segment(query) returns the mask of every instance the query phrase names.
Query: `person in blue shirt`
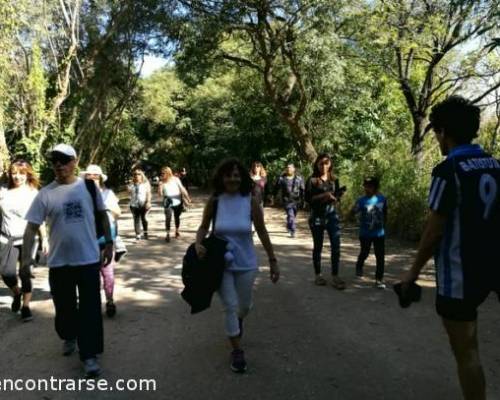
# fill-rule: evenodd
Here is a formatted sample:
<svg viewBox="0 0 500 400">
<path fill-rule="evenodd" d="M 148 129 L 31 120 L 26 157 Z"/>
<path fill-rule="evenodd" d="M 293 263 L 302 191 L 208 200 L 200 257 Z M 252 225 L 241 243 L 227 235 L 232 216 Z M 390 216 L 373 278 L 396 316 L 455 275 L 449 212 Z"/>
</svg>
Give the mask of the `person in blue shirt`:
<svg viewBox="0 0 500 400">
<path fill-rule="evenodd" d="M 430 213 L 413 265 L 401 278 L 401 291 L 408 293 L 411 286 L 418 278 L 421 271 L 431 257 L 435 257 L 437 287 L 436 310 L 441 317 L 458 367 L 458 373 L 463 395 L 466 400 L 486 400 L 485 378 L 479 355 L 478 338 L 477 309 L 493 291 L 500 295 L 500 271 L 498 250 L 500 242 L 500 162 L 488 154 L 478 145 L 471 143 L 476 136 L 480 126 L 480 108 L 460 96 L 452 96 L 433 107 L 430 117 L 430 126 L 434 131 L 442 153 L 447 158 L 434 168 L 428 201 Z"/>
<path fill-rule="evenodd" d="M 376 260 L 376 279 L 375 286 L 383 290 L 386 287 L 383 281 L 385 262 L 385 223 L 387 215 L 387 200 L 382 194 L 378 193 L 379 185 L 379 180 L 375 177 L 368 177 L 364 179 L 363 186 L 366 195 L 358 198 L 351 212 L 353 214 L 358 214 L 360 223 L 359 231 L 360 251 L 356 265 L 356 275 L 362 278 L 364 263 L 368 256 L 373 243 Z"/>
</svg>

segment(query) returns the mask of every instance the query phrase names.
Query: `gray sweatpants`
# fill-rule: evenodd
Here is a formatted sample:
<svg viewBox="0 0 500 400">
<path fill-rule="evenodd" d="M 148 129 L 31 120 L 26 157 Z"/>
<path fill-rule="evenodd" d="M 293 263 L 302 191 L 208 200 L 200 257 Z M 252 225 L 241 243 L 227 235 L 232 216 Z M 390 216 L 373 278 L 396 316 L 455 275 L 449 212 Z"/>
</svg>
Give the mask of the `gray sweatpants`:
<svg viewBox="0 0 500 400">
<path fill-rule="evenodd" d="M 238 322 L 238 318 L 244 318 L 249 312 L 252 306 L 252 297 L 253 285 L 258 272 L 258 269 L 246 271 L 225 271 L 223 277 L 221 285 L 218 292 L 224 309 L 225 317 L 225 328 L 227 336 L 232 337 L 238 336 L 240 332 Z"/>
</svg>

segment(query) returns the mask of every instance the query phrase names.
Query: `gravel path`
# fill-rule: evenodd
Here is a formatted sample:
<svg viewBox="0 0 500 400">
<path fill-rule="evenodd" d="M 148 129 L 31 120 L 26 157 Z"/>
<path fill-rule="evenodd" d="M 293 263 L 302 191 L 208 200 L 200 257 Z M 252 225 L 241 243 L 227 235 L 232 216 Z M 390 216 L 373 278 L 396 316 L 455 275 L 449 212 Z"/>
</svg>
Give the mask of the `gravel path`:
<svg viewBox="0 0 500 400">
<path fill-rule="evenodd" d="M 117 268 L 116 299 L 118 314 L 112 321 L 105 317 L 105 352 L 102 357 L 103 375 L 112 385 L 118 379 L 156 379 L 155 392 L 84 391 L 80 392 L 35 391 L 0 393 L 0 399 L 148 399 L 189 400 L 250 399 L 255 400 L 358 399 L 455 400 L 461 398 L 454 364 L 444 331 L 433 307 L 434 286 L 431 268 L 421 282 L 424 286 L 423 301 L 407 310 L 400 309 L 392 290 L 373 289 L 374 259 L 371 255 L 366 266 L 367 279 L 354 278 L 354 265 L 358 249 L 355 230 L 343 229 L 341 274 L 348 283 L 348 289 L 341 293 L 329 286 L 317 287 L 313 285 L 313 273 L 310 259 L 312 244 L 303 214 L 299 222 L 299 233 L 296 239 L 289 239 L 284 231 L 284 216 L 281 210 L 265 208 L 266 220 L 282 271 L 282 280 L 276 285 L 270 284 L 267 266 L 262 266 L 255 289 L 255 307 L 245 326 L 244 346 L 249 366 L 248 374 L 236 375 L 229 370 L 229 349 L 223 334 L 223 321 L 220 301 L 216 297 L 210 310 L 191 317 L 188 307 L 179 296 L 182 286 L 180 274 L 182 257 L 187 246 L 192 242 L 201 217 L 202 197 L 196 196 L 197 204 L 182 217 L 183 237 L 168 244 L 163 241 L 163 213 L 157 203 L 150 214 L 151 238 L 138 244 L 134 243 L 130 213 L 126 212 L 119 224 L 130 252 Z M 5 288 L 0 288 L 0 318 L 2 353 L 0 360 L 0 378 L 46 378 L 77 379 L 82 376 L 77 354 L 67 358 L 60 355 L 61 343 L 53 329 L 53 310 L 45 268 L 37 268 L 32 309 L 36 320 L 25 324 L 10 312 L 10 296 Z M 488 384 L 489 399 L 500 400 L 500 310 L 497 298 L 491 295 L 480 311 L 480 346 Z M 394 281 L 410 262 L 415 246 L 388 239 L 387 247 L 387 282 Z M 259 243 L 258 252 L 262 261 L 267 260 Z M 328 267 L 326 248 L 324 265 Z"/>
</svg>

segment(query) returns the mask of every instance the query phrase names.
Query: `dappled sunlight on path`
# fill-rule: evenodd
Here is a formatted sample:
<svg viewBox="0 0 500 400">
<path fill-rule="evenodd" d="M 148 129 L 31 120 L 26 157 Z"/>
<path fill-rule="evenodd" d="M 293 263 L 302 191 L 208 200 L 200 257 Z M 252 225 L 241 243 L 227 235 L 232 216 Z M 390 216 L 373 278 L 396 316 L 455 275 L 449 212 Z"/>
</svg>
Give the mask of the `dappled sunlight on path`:
<svg viewBox="0 0 500 400">
<path fill-rule="evenodd" d="M 192 241 L 201 218 L 203 197 L 195 196 L 195 206 L 182 216 L 181 238 L 165 243 L 163 212 L 156 203 L 150 215 L 150 239 L 135 243 L 130 214 L 125 206 L 120 228 L 128 247 L 129 252 L 116 269 L 116 302 L 119 312 L 113 321 L 105 317 L 105 352 L 102 357 L 105 378 L 110 380 L 134 377 L 158 379 L 157 393 L 114 393 L 47 394 L 23 393 L 23 399 L 168 399 L 175 400 L 264 399 L 431 399 L 454 400 L 460 397 L 454 364 L 445 335 L 433 307 L 434 288 L 433 271 L 428 267 L 421 282 L 424 287 L 422 302 L 406 310 L 399 309 L 393 290 L 377 290 L 373 286 L 375 260 L 372 254 L 367 261 L 365 278 L 355 278 L 354 269 L 358 248 L 356 229 L 344 227 L 342 238 L 341 275 L 349 286 L 342 293 L 329 286 L 314 286 L 311 258 L 312 244 L 303 211 L 299 216 L 299 232 L 294 240 L 286 235 L 283 210 L 266 208 L 265 216 L 282 272 L 281 280 L 276 286 L 270 282 L 266 256 L 255 234 L 261 268 L 255 287 L 255 306 L 245 325 L 244 345 L 249 365 L 248 374 L 236 377 L 228 368 L 228 348 L 224 340 L 222 309 L 216 295 L 208 311 L 192 316 L 179 294 L 182 289 L 181 270 L 183 253 Z M 60 357 L 60 342 L 53 329 L 53 308 L 47 283 L 47 269 L 37 267 L 33 307 L 35 321 L 23 325 L 10 311 L 10 298 L 7 289 L 0 289 L 0 317 L 3 351 L 0 366 L 3 376 L 79 378 L 81 374 L 77 356 Z M 500 379 L 499 304 L 492 296 L 480 310 L 480 342 L 491 398 L 500 400 Z M 389 238 L 387 245 L 387 283 L 395 282 L 404 268 L 409 266 L 416 245 Z M 324 277 L 329 275 L 328 246 L 325 245 L 323 262 Z"/>
</svg>

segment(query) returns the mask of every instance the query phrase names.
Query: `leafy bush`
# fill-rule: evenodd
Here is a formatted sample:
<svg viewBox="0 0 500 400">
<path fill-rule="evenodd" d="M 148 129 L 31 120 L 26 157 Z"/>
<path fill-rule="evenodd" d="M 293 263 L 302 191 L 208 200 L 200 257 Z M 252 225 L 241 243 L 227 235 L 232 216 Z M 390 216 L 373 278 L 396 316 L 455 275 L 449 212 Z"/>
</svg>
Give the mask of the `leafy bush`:
<svg viewBox="0 0 500 400">
<path fill-rule="evenodd" d="M 343 200 L 342 213 L 345 217 L 356 200 L 356 199 L 364 194 L 362 184 L 364 176 L 377 176 L 380 180 L 380 192 L 388 198 L 388 221 L 387 228 L 388 234 L 412 240 L 417 240 L 422 232 L 427 214 L 427 197 L 430 181 L 430 175 L 432 168 L 440 159 L 436 148 L 430 148 L 427 153 L 427 157 L 420 164 L 407 152 L 407 142 L 400 139 L 380 144 L 361 161 L 353 163 L 345 162 L 339 167 L 339 176 L 342 184 L 347 186 L 348 190 Z"/>
</svg>

